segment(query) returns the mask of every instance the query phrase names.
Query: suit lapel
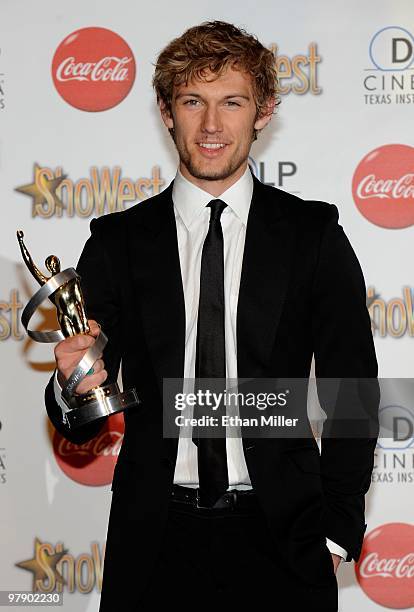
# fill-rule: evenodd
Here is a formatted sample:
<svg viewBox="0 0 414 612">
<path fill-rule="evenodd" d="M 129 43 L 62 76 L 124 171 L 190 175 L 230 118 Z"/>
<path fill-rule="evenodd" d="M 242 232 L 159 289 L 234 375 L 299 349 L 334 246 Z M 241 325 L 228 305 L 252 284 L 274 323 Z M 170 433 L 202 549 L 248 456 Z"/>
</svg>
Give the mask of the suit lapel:
<svg viewBox="0 0 414 612">
<path fill-rule="evenodd" d="M 161 397 L 163 397 L 163 378 L 183 379 L 184 373 L 185 321 L 185 305 L 181 274 L 175 218 L 172 197 L 172 183 L 158 197 L 150 201 L 141 203 L 137 212 L 137 221 L 128 228 L 131 248 L 131 268 L 142 317 L 142 326 Z M 165 446 L 172 461 L 179 440 L 170 438 L 165 440 Z M 176 391 L 183 391 L 177 387 Z"/>
<path fill-rule="evenodd" d="M 283 192 L 265 186 L 254 177 L 254 190 L 248 218 L 237 311 L 237 346 L 238 378 L 263 377 L 271 355 L 287 289 L 294 241 L 293 228 L 283 198 Z"/>
<path fill-rule="evenodd" d="M 254 177 L 254 187 L 247 225 L 238 301 L 236 326 L 237 334 L 237 357 L 238 379 L 247 379 L 271 376 L 266 371 L 271 355 L 287 289 L 294 242 L 293 227 L 283 201 L 283 191 L 268 188 Z M 256 446 L 256 440 L 243 437 L 244 452 Z"/>
</svg>

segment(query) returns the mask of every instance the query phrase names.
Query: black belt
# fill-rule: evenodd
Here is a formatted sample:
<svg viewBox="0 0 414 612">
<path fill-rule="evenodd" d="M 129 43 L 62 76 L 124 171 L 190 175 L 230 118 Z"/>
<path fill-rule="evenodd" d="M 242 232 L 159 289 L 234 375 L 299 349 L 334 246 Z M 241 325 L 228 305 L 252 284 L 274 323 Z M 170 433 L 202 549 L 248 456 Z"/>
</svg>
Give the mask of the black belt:
<svg viewBox="0 0 414 612">
<path fill-rule="evenodd" d="M 234 489 L 226 492 L 219 498 L 212 508 L 199 505 L 199 489 L 186 487 L 174 484 L 171 497 L 171 500 L 180 503 L 186 504 L 196 509 L 209 510 L 213 511 L 218 510 L 253 509 L 257 504 L 257 498 L 255 493 L 252 489 L 244 490 L 238 490 Z"/>
</svg>

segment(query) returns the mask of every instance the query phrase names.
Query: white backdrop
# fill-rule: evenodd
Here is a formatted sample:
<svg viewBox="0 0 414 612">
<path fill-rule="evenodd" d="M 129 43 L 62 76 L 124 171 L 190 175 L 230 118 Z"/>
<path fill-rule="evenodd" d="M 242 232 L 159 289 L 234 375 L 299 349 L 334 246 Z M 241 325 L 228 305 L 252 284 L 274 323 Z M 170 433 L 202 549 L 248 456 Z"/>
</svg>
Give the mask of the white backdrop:
<svg viewBox="0 0 414 612">
<path fill-rule="evenodd" d="M 337 204 L 341 222 L 361 262 L 368 289 L 378 359 L 381 377 L 413 377 L 412 226 L 396 227 L 403 208 L 414 225 L 413 198 L 408 189 L 414 169 L 413 129 L 414 57 L 414 5 L 408 0 L 295 1 L 262 0 L 252 3 L 197 2 L 156 0 L 150 3 L 72 0 L 71 4 L 49 0 L 0 0 L 0 192 L 1 196 L 0 251 L 0 433 L 1 557 L 0 590 L 32 590 L 63 588 L 65 611 L 90 612 L 98 609 L 103 554 L 110 499 L 110 480 L 122 436 L 122 425 L 119 420 L 108 426 L 107 436 L 85 449 L 73 448 L 59 440 L 48 422 L 43 403 L 43 390 L 53 368 L 53 347 L 31 344 L 24 335 L 20 321 L 22 308 L 38 287 L 22 263 L 14 232 L 23 228 L 29 249 L 40 268 L 48 254 L 58 254 L 64 268 L 75 265 L 89 232 L 89 222 L 97 213 L 97 199 L 93 194 L 93 175 L 115 181 L 117 167 L 121 178 L 151 179 L 159 173 L 165 187 L 175 175 L 177 159 L 168 134 L 160 121 L 151 86 L 154 60 L 165 44 L 191 26 L 209 19 L 225 19 L 245 28 L 286 59 L 279 64 L 285 75 L 294 60 L 306 76 L 282 79 L 291 89 L 303 85 L 303 93 L 286 93 L 277 114 L 252 148 L 252 163 L 265 180 L 307 199 L 319 199 Z M 409 574 L 414 562 L 413 490 L 414 474 L 414 438 L 393 449 L 385 441 L 378 449 L 374 481 L 367 500 L 367 540 L 362 559 L 371 555 L 357 579 L 353 562 L 341 565 L 338 572 L 341 610 L 408 609 L 414 605 L 414 575 Z M 90 113 L 65 102 L 55 86 L 51 69 L 53 56 L 65 38 L 81 28 L 105 28 L 121 37 L 132 50 L 137 72 L 127 97 L 111 108 Z M 65 206 L 47 218 L 39 176 L 36 184 L 36 165 L 54 179 L 62 172 L 68 177 L 60 196 Z M 357 192 L 358 181 L 371 172 L 377 182 L 407 175 L 405 193 Z M 91 216 L 69 215 L 68 191 L 75 186 L 91 193 Z M 404 559 L 404 569 L 397 570 L 393 562 L 381 570 L 375 560 Z M 36 322 L 46 329 L 51 317 L 43 310 Z M 104 104 L 110 93 L 111 84 L 95 94 Z M 385 205 L 389 205 L 379 221 L 373 208 Z M 80 90 L 84 82 L 74 80 L 71 91 Z M 157 189 L 147 180 L 147 195 Z M 279 180 L 279 170 L 292 174 Z M 317 57 L 309 64 L 311 48 Z M 403 407 L 412 411 L 409 397 Z M 58 583 L 60 571 L 67 584 Z M 109 44 L 107 55 L 116 54 Z M 33 216 L 36 196 L 38 215 Z"/>
</svg>

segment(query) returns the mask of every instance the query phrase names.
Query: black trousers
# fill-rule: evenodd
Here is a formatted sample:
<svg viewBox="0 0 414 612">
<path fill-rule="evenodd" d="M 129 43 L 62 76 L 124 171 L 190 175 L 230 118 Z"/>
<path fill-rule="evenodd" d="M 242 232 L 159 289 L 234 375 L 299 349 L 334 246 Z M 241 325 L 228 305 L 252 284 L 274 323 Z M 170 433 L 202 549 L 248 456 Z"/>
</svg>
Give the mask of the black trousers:
<svg viewBox="0 0 414 612">
<path fill-rule="evenodd" d="M 163 543 L 153 574 L 137 610 L 154 610 L 162 605 L 184 612 L 198 610 L 232 610 L 233 606 L 243 610 L 254 604 L 259 609 L 268 609 L 277 612 L 307 612 L 313 610 L 320 612 L 337 612 L 337 584 L 331 589 L 309 587 L 279 561 L 263 514 L 257 502 L 249 510 L 200 510 L 176 501 L 171 501 Z"/>
</svg>

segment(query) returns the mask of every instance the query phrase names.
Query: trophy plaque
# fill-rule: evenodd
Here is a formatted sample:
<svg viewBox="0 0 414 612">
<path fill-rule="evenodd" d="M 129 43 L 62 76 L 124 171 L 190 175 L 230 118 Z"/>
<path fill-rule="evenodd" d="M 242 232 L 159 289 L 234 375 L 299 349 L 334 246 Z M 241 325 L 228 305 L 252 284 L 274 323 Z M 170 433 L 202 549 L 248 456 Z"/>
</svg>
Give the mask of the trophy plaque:
<svg viewBox="0 0 414 612">
<path fill-rule="evenodd" d="M 24 235 L 22 231 L 17 231 L 17 237 L 24 262 L 31 273 L 41 286 L 22 311 L 21 321 L 29 337 L 35 341 L 44 343 L 57 342 L 69 336 L 88 334 L 90 330 L 87 319 L 85 305 L 80 283 L 80 278 L 73 267 L 60 271 L 60 262 L 57 256 L 49 255 L 44 264 L 51 275 L 46 277 L 35 265 L 23 241 Z M 108 340 L 102 329 L 94 343 L 86 352 L 62 387 L 61 397 L 67 407 L 64 418 L 65 423 L 72 429 L 105 416 L 122 411 L 130 407 L 139 405 L 140 401 L 135 389 L 121 392 L 117 383 L 108 384 L 95 387 L 84 394 L 76 394 L 75 389 L 87 374 L 101 354 Z M 44 331 L 36 331 L 29 329 L 29 323 L 36 310 L 47 297 L 56 307 L 60 330 Z"/>
</svg>

